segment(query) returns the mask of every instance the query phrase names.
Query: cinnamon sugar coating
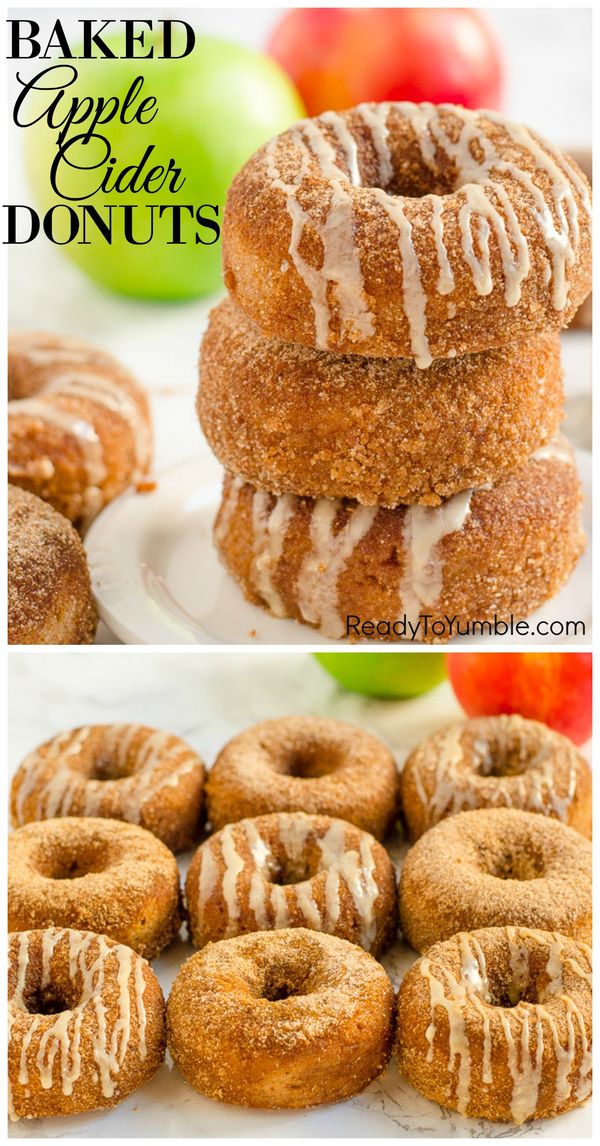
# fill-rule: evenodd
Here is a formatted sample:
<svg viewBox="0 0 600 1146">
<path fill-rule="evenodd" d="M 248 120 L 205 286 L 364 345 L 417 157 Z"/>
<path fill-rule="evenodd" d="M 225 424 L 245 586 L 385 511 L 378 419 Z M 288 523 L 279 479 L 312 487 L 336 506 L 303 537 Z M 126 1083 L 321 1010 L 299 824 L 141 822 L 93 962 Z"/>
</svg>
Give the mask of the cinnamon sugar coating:
<svg viewBox="0 0 600 1146">
<path fill-rule="evenodd" d="M 63 927 L 94 931 L 130 947 L 147 959 L 152 959 L 173 940 L 181 925 L 179 874 L 174 855 L 146 829 L 119 821 L 89 817 L 67 817 L 23 825 L 8 837 L 8 914 L 10 931 Z"/>
<path fill-rule="evenodd" d="M 403 817 L 410 840 L 414 841 L 441 819 L 461 811 L 481 807 L 514 807 L 559 819 L 591 838 L 592 784 L 590 767 L 570 740 L 539 722 L 525 719 L 517 714 L 478 718 L 454 724 L 427 737 L 408 757 L 401 775 L 401 797 Z"/>
<path fill-rule="evenodd" d="M 149 830 L 174 852 L 193 846 L 201 830 L 203 813 L 205 769 L 201 759 L 184 741 L 170 733 L 135 724 L 109 724 L 81 727 L 61 733 L 33 750 L 21 763 L 11 782 L 11 814 L 13 826 L 60 816 L 97 816 L 128 821 Z"/>
<path fill-rule="evenodd" d="M 93 642 L 97 625 L 97 617 L 85 552 L 76 531 L 64 517 L 34 495 L 9 484 L 8 491 L 8 639 L 10 644 L 88 644 Z"/>
<path fill-rule="evenodd" d="M 591 288 L 591 230 L 589 184 L 575 163 L 528 129 L 492 112 L 478 112 L 448 105 L 370 104 L 300 122 L 259 150 L 238 173 L 230 188 L 224 217 L 223 244 L 225 283 L 230 294 L 266 335 L 327 350 L 373 356 L 414 358 L 424 368 L 435 358 L 465 355 L 565 327 Z"/>
<path fill-rule="evenodd" d="M 418 624 L 421 616 L 429 616 L 427 633 L 421 628 L 418 638 L 429 642 L 449 639 L 448 618 L 456 617 L 459 623 L 526 617 L 558 592 L 569 577 L 585 545 L 581 524 L 581 488 L 568 446 L 550 447 L 489 487 L 464 492 L 437 508 L 419 507 L 388 509 L 360 506 L 356 502 L 273 496 L 226 474 L 223 498 L 215 525 L 215 545 L 224 564 L 237 581 L 247 599 L 278 616 L 295 618 L 334 639 L 346 635 L 348 617 L 374 623 L 368 633 L 349 631 L 350 639 L 411 639 L 409 624 Z M 407 631 L 394 633 L 389 626 L 407 616 Z M 387 632 L 374 630 L 379 621 L 388 622 Z M 439 622 L 442 631 L 431 630 Z"/>
<path fill-rule="evenodd" d="M 343 1100 L 363 1090 L 384 1069 L 389 1057 L 393 1033 L 394 991 L 386 972 L 369 954 L 342 939 L 302 929 L 293 929 L 242 936 L 212 944 L 186 961 L 175 980 L 167 1006 L 168 1046 L 176 1066 L 194 1089 L 218 1101 L 259 1108 L 301 1108 Z"/>
<path fill-rule="evenodd" d="M 242 819 L 272 812 L 301 812 L 343 819 L 381 839 L 393 824 L 398 808 L 398 774 L 392 754 L 379 739 L 354 725 L 332 719 L 312 717 L 285 717 L 256 724 L 231 739 L 220 752 L 207 780 L 208 817 L 214 830 Z"/>
<path fill-rule="evenodd" d="M 372 836 L 341 820 L 295 812 L 265 815 L 228 825 L 205 841 L 194 855 L 186 880 L 186 897 L 192 941 L 199 947 L 216 940 L 257 931 L 302 927 L 332 934 L 355 943 L 376 955 L 394 939 L 397 928 L 397 902 L 394 867 L 386 851 Z"/>
<path fill-rule="evenodd" d="M 15 933 L 10 936 L 8 1003 L 9 1032 L 8 1061 L 11 1119 L 34 1118 L 81 1113 L 115 1106 L 153 1076 L 165 1057 L 164 1001 L 158 981 L 146 961 L 129 948 L 98 934 L 70 929 L 52 928 Z"/>
<path fill-rule="evenodd" d="M 407 973 L 399 990 L 395 1052 L 400 1070 L 417 1090 L 434 1102 L 468 1116 L 521 1125 L 528 1119 L 554 1117 L 585 1102 L 591 1091 L 592 1025 L 591 948 L 558 933 L 524 927 L 497 927 L 461 933 L 429 950 Z"/>
<path fill-rule="evenodd" d="M 559 821 L 516 809 L 492 808 L 463 812 L 442 821 L 423 835 L 410 850 L 403 865 L 400 880 L 400 923 L 407 941 L 420 952 L 460 931 L 507 925 L 536 927 L 569 935 L 578 940 L 591 943 L 592 911 L 592 851 L 590 841 Z"/>
<path fill-rule="evenodd" d="M 205 436 L 219 460 L 230 472 L 275 494 L 354 499 L 363 504 L 393 507 L 401 503 L 436 504 L 466 488 L 496 480 L 525 462 L 531 452 L 553 439 L 563 414 L 559 337 L 548 333 L 494 351 L 434 362 L 428 370 L 420 370 L 408 359 L 378 359 L 332 354 L 265 337 L 229 299 L 213 310 L 202 342 L 197 409 Z"/>
<path fill-rule="evenodd" d="M 147 472 L 152 458 L 152 431 L 148 398 L 134 377 L 115 358 L 81 340 L 47 333 L 17 331 L 9 337 L 8 375 L 9 403 L 8 413 L 9 481 L 40 496 L 80 528 L 86 525 L 106 504 Z"/>
</svg>

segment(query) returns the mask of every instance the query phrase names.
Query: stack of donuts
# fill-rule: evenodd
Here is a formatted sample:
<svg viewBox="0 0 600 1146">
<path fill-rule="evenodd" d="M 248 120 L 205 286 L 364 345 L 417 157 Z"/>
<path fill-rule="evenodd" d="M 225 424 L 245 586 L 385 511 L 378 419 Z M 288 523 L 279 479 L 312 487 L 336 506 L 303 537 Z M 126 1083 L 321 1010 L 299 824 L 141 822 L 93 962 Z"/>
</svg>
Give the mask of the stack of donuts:
<svg viewBox="0 0 600 1146">
<path fill-rule="evenodd" d="M 172 734 L 134 724 L 85 727 L 62 733 L 30 753 L 13 777 L 10 799 L 14 831 L 9 840 L 9 1071 L 13 1118 L 76 1113 L 113 1106 L 150 1078 L 168 1050 L 189 1085 L 213 1100 L 261 1108 L 300 1108 L 343 1100 L 360 1092 L 385 1069 L 393 1052 L 402 1075 L 425 1096 L 465 1115 L 517 1123 L 557 1115 L 584 1102 L 591 1089 L 591 917 L 590 772 L 567 739 L 519 716 L 471 721 L 432 736 L 412 753 L 401 776 L 387 747 L 372 734 L 335 720 L 295 717 L 259 723 L 225 744 L 209 774 L 193 749 Z M 196 952 L 179 967 L 167 1003 L 148 963 L 176 939 L 184 920 Z M 397 947 L 398 919 L 406 941 L 422 955 L 405 974 L 397 998 L 385 965 Z M 413 845 L 403 863 L 398 890 L 394 863 L 385 846 L 400 812 Z M 182 895 L 175 853 L 197 845 L 207 816 L 208 833 L 191 858 Z"/>
<path fill-rule="evenodd" d="M 229 297 L 212 312 L 201 350 L 198 413 L 206 438 L 227 472 L 214 537 L 219 554 L 249 600 L 278 615 L 311 625 L 329 638 L 370 635 L 384 639 L 419 635 L 426 640 L 449 638 L 448 616 L 463 622 L 529 614 L 560 589 L 581 554 L 580 487 L 570 446 L 558 433 L 563 407 L 559 336 L 591 289 L 590 186 L 575 162 L 526 128 L 497 115 L 453 106 L 368 104 L 302 121 L 258 151 L 235 178 L 229 191 L 223 227 L 224 273 Z"/>
</svg>

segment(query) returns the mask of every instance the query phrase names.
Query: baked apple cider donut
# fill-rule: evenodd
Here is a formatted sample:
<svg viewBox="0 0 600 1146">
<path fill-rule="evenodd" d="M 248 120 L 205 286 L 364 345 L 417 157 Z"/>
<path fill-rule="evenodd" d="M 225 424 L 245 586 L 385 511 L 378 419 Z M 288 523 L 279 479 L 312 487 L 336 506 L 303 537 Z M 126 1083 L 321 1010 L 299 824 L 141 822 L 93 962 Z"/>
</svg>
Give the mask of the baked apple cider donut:
<svg viewBox="0 0 600 1146">
<path fill-rule="evenodd" d="M 418 1091 L 430 1100 L 469 1117 L 523 1124 L 526 1120 L 553 1117 L 584 1103 L 591 1092 L 592 1052 L 592 981 L 591 948 L 564 935 L 523 927 L 502 927 L 463 932 L 429 950 L 409 971 L 400 986 L 395 1051 L 401 1072 Z"/>
<path fill-rule="evenodd" d="M 105 936 L 72 929 L 54 928 L 19 932 L 10 936 L 8 1006 L 9 1029 L 8 1066 L 10 1092 L 9 1110 L 12 1120 L 74 1114 L 115 1106 L 152 1077 L 164 1060 L 165 1040 L 164 1001 L 159 983 L 146 961 L 128 947 L 115 942 Z"/>
<path fill-rule="evenodd" d="M 17 332 L 10 335 L 8 369 L 9 399 L 8 413 L 9 481 L 40 496 L 79 527 L 84 527 L 109 501 L 146 474 L 152 457 L 152 431 L 147 397 L 135 379 L 118 361 L 99 349 L 77 339 L 43 333 Z"/>
<path fill-rule="evenodd" d="M 202 825 L 205 768 L 198 755 L 183 741 L 170 733 L 135 724 L 111 724 L 81 727 L 59 734 L 29 753 L 14 775 L 11 786 L 11 812 L 13 826 L 63 816 L 97 816 L 128 821 L 148 829 L 173 851 L 184 850 L 196 842 Z"/>
<path fill-rule="evenodd" d="M 90 644 L 94 640 L 98 619 L 85 552 L 78 534 L 68 520 L 39 498 L 25 490 L 8 485 L 8 643 L 14 644 Z"/>
<path fill-rule="evenodd" d="M 163 843 L 143 828 L 120 821 L 89 817 L 67 817 L 24 825 L 11 834 L 8 841 L 8 914 L 10 932 L 59 926 L 101 933 L 132 948 L 147 959 L 152 959 L 173 940 L 182 923 L 178 867 L 175 858 Z"/>
<path fill-rule="evenodd" d="M 464 810 L 489 807 L 513 807 L 557 818 L 587 836 L 591 836 L 592 804 L 592 778 L 589 766 L 568 738 L 540 723 L 515 714 L 481 717 L 454 724 L 432 734 L 416 747 L 406 760 L 400 782 L 403 819 L 410 839 L 414 841 L 441 819 Z"/>
<path fill-rule="evenodd" d="M 344 821 L 296 812 L 269 814 L 227 825 L 203 843 L 194 856 L 186 880 L 186 897 L 192 941 L 199 948 L 212 941 L 255 931 L 300 927 L 333 934 L 356 943 L 375 956 L 394 939 L 397 928 L 397 903 L 394 867 L 385 849 L 369 834 Z"/>
<path fill-rule="evenodd" d="M 522 464 L 537 448 L 547 445 L 557 433 L 562 414 L 562 391 L 559 335 L 544 334 L 485 353 L 434 362 L 427 371 L 419 371 L 411 360 L 335 355 L 265 337 L 229 299 L 213 310 L 202 344 L 197 410 L 207 441 L 224 467 L 254 485 L 278 494 L 354 499 L 362 504 L 392 507 L 402 503 L 435 505 L 465 489 L 495 481 Z"/>
<path fill-rule="evenodd" d="M 171 1056 L 187 1082 L 201 1093 L 218 1101 L 259 1108 L 302 1108 L 344 1100 L 362 1091 L 384 1069 L 389 1057 L 393 1033 L 394 990 L 385 970 L 368 953 L 342 939 L 301 928 L 241 936 L 209 945 L 186 961 L 176 977 L 167 1006 L 168 1043 Z"/>
<path fill-rule="evenodd" d="M 379 739 L 355 725 L 328 718 L 304 717 L 288 717 L 260 722 L 231 739 L 220 752 L 207 780 L 208 817 L 214 831 L 239 820 L 275 812 L 301 812 L 343 819 L 380 839 L 394 823 L 398 808 L 398 773 L 392 754 Z"/>
<path fill-rule="evenodd" d="M 420 952 L 458 932 L 503 925 L 532 926 L 559 932 L 591 943 L 592 919 L 592 849 L 589 840 L 557 820 L 515 809 L 499 808 L 463 812 L 444 820 L 424 834 L 410 850 L 403 865 L 400 880 L 400 916 L 402 930 L 408 942 Z"/>
<path fill-rule="evenodd" d="M 231 183 L 222 230 L 225 283 L 231 296 L 268 336 L 347 354 L 411 358 L 424 369 L 436 358 L 460 356 L 565 327 L 591 289 L 591 211 L 589 182 L 574 162 L 536 134 L 494 112 L 473 111 L 451 105 L 374 103 L 302 121 L 258 150 Z"/>
<path fill-rule="evenodd" d="M 286 494 L 278 497 L 226 474 L 222 501 L 215 523 L 214 542 L 222 560 L 249 600 L 279 617 L 290 617 L 313 627 L 329 638 L 418 639 L 431 642 L 466 633 L 469 621 L 492 622 L 497 618 L 524 618 L 556 594 L 569 577 L 583 549 L 585 540 L 581 525 L 581 488 L 570 447 L 563 437 L 535 452 L 524 465 L 489 486 L 466 490 L 436 507 L 416 505 L 390 510 L 337 499 L 308 499 Z"/>
</svg>

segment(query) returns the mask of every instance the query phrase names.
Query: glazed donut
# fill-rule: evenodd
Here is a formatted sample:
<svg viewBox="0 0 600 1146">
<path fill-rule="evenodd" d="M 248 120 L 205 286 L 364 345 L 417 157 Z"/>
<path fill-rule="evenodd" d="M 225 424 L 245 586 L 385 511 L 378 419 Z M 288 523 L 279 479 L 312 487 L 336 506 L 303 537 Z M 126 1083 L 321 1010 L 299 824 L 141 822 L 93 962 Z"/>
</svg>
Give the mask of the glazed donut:
<svg viewBox="0 0 600 1146">
<path fill-rule="evenodd" d="M 128 821 L 148 829 L 173 851 L 182 851 L 196 843 L 202 822 L 205 770 L 202 760 L 184 741 L 169 733 L 137 724 L 109 724 L 82 727 L 64 732 L 45 742 L 25 758 L 14 775 L 11 786 L 11 812 L 13 826 L 63 816 L 101 817 Z"/>
<path fill-rule="evenodd" d="M 234 179 L 228 194 L 222 235 L 225 283 L 230 294 L 268 336 L 347 354 L 412 358 L 424 369 L 433 359 L 460 356 L 565 327 L 591 288 L 591 214 L 589 184 L 575 163 L 537 135 L 495 113 L 473 111 L 450 105 L 370 104 L 300 122 L 257 151 Z"/>
<path fill-rule="evenodd" d="M 525 1120 L 555 1116 L 583 1103 L 591 1092 L 592 1001 L 590 948 L 563 935 L 521 927 L 501 927 L 460 934 L 432 948 L 409 971 L 400 986 L 395 1050 L 400 1070 L 418 1091 L 436 1103 L 467 1116 L 522 1124 Z"/>
<path fill-rule="evenodd" d="M 103 351 L 77 339 L 43 333 L 15 332 L 10 336 L 8 366 L 9 403 L 8 410 L 9 481 L 40 496 L 79 527 L 84 527 L 104 506 L 129 485 L 137 483 L 147 471 L 152 457 L 152 431 L 147 397 L 133 377 L 121 364 Z"/>
<path fill-rule="evenodd" d="M 354 725 L 332 719 L 307 717 L 287 717 L 258 723 L 236 736 L 225 745 L 209 773 L 206 788 L 209 820 L 214 830 L 247 817 L 261 816 L 271 812 L 301 812 L 343 819 L 380 840 L 393 824 L 397 813 L 398 774 L 392 754 L 379 739 Z"/>
<path fill-rule="evenodd" d="M 524 618 L 559 591 L 574 568 L 585 544 L 580 521 L 581 490 L 570 447 L 563 439 L 536 452 L 522 467 L 490 486 L 467 490 L 437 507 L 412 506 L 389 510 L 324 498 L 313 500 L 287 494 L 278 498 L 226 474 L 222 501 L 215 524 L 214 541 L 223 563 L 241 587 L 247 599 L 280 617 L 290 617 L 313 627 L 328 638 L 419 639 L 427 642 L 446 640 L 469 622 L 494 622 L 495 618 Z"/>
<path fill-rule="evenodd" d="M 295 927 L 330 933 L 355 943 L 376 955 L 395 938 L 397 927 L 397 903 L 394 867 L 386 851 L 372 836 L 341 820 L 296 813 L 275 813 L 227 825 L 201 845 L 194 856 L 185 882 L 191 939 L 198 948 L 210 942 L 250 932 Z"/>
<path fill-rule="evenodd" d="M 126 946 L 114 942 L 103 935 L 70 929 L 53 928 L 18 932 L 9 936 L 9 979 L 8 1000 L 9 1028 L 8 1065 L 10 1091 L 9 1108 L 12 1120 L 72 1114 L 115 1106 L 153 1076 L 165 1058 L 164 1001 L 159 983 L 146 961 Z"/>
<path fill-rule="evenodd" d="M 97 617 L 86 556 L 78 534 L 64 517 L 34 495 L 15 486 L 8 485 L 8 643 L 13 644 L 88 644 L 93 642 L 97 626 Z"/>
<path fill-rule="evenodd" d="M 213 310 L 202 345 L 197 408 L 203 431 L 216 456 L 229 471 L 275 494 L 354 499 L 364 504 L 393 507 L 401 503 L 436 504 L 464 489 L 498 479 L 525 462 L 531 453 L 554 438 L 563 414 L 559 335 L 547 334 L 495 351 L 435 362 L 427 372 L 419 372 L 411 361 L 335 355 L 265 338 L 229 299 Z"/>
<path fill-rule="evenodd" d="M 219 1101 L 260 1108 L 301 1108 L 343 1100 L 363 1090 L 385 1067 L 391 1049 L 394 994 L 388 975 L 372 956 L 343 939 L 299 928 L 237 937 L 212 944 L 186 961 L 176 977 L 167 1006 L 168 1049 L 187 1082 L 201 1093 Z"/>
<path fill-rule="evenodd" d="M 85 817 L 68 817 L 23 825 L 8 837 L 8 914 L 10 931 L 64 927 L 101 933 L 131 948 L 146 959 L 152 959 L 173 940 L 181 925 L 179 874 L 174 856 L 155 836 L 140 827 L 120 821 Z"/>
<path fill-rule="evenodd" d="M 413 842 L 442 818 L 467 809 L 503 806 L 523 809 L 559 819 L 587 836 L 591 836 L 592 782 L 589 766 L 570 740 L 541 723 L 515 715 L 498 715 L 454 724 L 429 736 L 408 757 L 401 775 L 401 798 L 403 817 L 409 837 Z"/>
<path fill-rule="evenodd" d="M 516 809 L 499 808 L 462 812 L 441 822 L 424 834 L 409 851 L 401 870 L 399 899 L 401 925 L 405 938 L 418 952 L 461 931 L 506 925 L 529 926 L 560 932 L 585 942 L 591 942 L 592 916 L 592 849 L 588 839 L 556 820 Z"/>
</svg>

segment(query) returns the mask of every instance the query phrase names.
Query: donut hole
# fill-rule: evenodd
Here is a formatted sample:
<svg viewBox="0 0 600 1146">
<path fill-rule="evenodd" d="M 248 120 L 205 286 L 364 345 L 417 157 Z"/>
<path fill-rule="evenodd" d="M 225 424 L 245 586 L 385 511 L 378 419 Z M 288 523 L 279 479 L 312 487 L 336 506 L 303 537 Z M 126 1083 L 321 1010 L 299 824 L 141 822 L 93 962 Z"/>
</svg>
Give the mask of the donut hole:
<svg viewBox="0 0 600 1146">
<path fill-rule="evenodd" d="M 527 771 L 533 763 L 535 754 L 528 750 L 526 745 L 521 740 L 509 738 L 493 740 L 486 742 L 475 741 L 473 745 L 475 769 L 480 775 L 501 778 L 521 775 Z"/>
<path fill-rule="evenodd" d="M 92 874 L 98 874 L 104 871 L 109 864 L 108 846 L 105 841 L 95 841 L 91 840 L 82 847 L 60 847 L 54 850 L 51 856 L 40 857 L 38 868 L 41 874 L 52 880 L 72 880 L 79 879 Z"/>
<path fill-rule="evenodd" d="M 526 882 L 542 878 L 546 875 L 546 865 L 540 852 L 524 848 L 516 852 L 508 849 L 500 849 L 488 862 L 487 873 L 499 879 Z"/>
<path fill-rule="evenodd" d="M 127 778 L 134 774 L 136 770 L 136 761 L 134 757 L 128 757 L 124 762 L 116 759 L 113 755 L 101 752 L 94 757 L 89 777 L 91 779 L 102 782 L 107 782 Z"/>
<path fill-rule="evenodd" d="M 60 985 L 51 983 L 43 986 L 39 983 L 23 994 L 23 1000 L 24 1008 L 28 1013 L 36 1015 L 57 1015 L 73 1009 L 78 1003 L 72 991 L 65 989 L 65 985 Z"/>
<path fill-rule="evenodd" d="M 279 1002 L 290 998 L 303 996 L 308 993 L 307 988 L 306 977 L 300 974 L 294 973 L 293 969 L 277 967 L 266 967 L 261 997 L 270 1002 Z"/>
<path fill-rule="evenodd" d="M 318 779 L 333 773 L 339 768 L 341 762 L 339 749 L 332 745 L 322 744 L 306 744 L 288 753 L 281 761 L 281 771 L 291 777 L 306 780 Z"/>
<path fill-rule="evenodd" d="M 515 979 L 496 981 L 490 988 L 490 1005 L 505 1009 L 513 1008 L 522 1003 L 536 1004 L 539 1000 L 537 984 L 531 979 L 524 983 L 520 982 Z"/>
<path fill-rule="evenodd" d="M 319 869 L 317 862 L 311 862 L 310 857 L 292 858 L 287 856 L 277 860 L 269 873 L 269 882 L 282 886 L 298 884 L 310 879 L 318 873 Z"/>
</svg>

